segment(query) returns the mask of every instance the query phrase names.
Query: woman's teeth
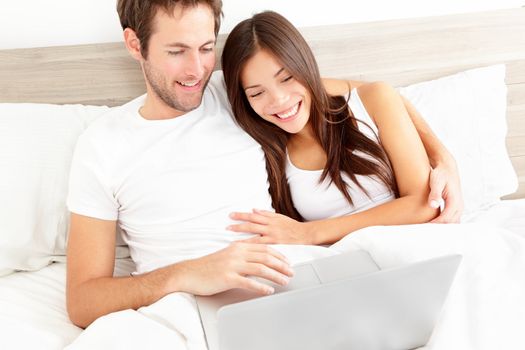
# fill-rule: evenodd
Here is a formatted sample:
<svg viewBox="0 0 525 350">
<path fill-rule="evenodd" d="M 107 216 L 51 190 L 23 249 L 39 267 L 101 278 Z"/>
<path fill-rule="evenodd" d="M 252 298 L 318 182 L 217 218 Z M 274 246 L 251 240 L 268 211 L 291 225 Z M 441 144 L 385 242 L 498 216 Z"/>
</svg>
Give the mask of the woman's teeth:
<svg viewBox="0 0 525 350">
<path fill-rule="evenodd" d="M 287 112 L 285 113 L 279 113 L 275 115 L 282 119 L 286 119 L 296 114 L 298 110 L 299 106 L 300 103 L 298 103 Z"/>
</svg>

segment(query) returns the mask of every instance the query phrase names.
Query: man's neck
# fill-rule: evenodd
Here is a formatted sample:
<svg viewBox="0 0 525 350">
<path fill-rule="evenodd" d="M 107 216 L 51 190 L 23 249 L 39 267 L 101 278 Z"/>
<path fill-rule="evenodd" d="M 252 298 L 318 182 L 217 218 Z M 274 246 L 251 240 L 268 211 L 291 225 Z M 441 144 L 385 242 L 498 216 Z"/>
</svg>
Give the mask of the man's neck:
<svg viewBox="0 0 525 350">
<path fill-rule="evenodd" d="M 139 113 L 144 119 L 151 120 L 161 120 L 172 119 L 180 116 L 186 114 L 185 112 L 182 112 L 172 108 L 167 105 L 159 98 L 154 94 L 148 92 L 146 96 L 146 100 L 143 106 L 139 109 Z"/>
</svg>

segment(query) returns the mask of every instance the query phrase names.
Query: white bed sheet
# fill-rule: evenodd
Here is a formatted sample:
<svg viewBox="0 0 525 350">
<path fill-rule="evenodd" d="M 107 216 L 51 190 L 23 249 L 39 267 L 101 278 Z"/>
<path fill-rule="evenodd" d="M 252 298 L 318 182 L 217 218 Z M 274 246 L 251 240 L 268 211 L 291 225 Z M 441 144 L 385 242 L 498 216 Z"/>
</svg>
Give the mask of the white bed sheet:
<svg viewBox="0 0 525 350">
<path fill-rule="evenodd" d="M 525 199 L 517 199 L 515 200 L 502 200 L 487 208 L 474 213 L 470 217 L 465 218 L 464 222 L 487 223 L 485 224 L 505 228 L 521 236 L 525 239 Z"/>
<path fill-rule="evenodd" d="M 0 278 L 0 349 L 62 349 L 74 340 L 83 331 L 71 323 L 66 313 L 65 298 L 66 263 L 54 263 L 38 271 L 30 272 L 19 272 Z M 130 260 L 118 259 L 116 263 L 115 274 L 119 275 L 128 274 L 135 267 Z"/>
<path fill-rule="evenodd" d="M 66 267 L 64 263 L 55 263 L 45 268 L 34 272 L 20 272 L 0 278 L 0 349 L 62 349 L 69 344 L 81 334 L 82 330 L 71 323 L 67 316 L 65 305 L 65 281 Z M 465 222 L 476 222 L 505 228 L 525 238 L 525 199 L 502 201 L 466 219 Z M 116 264 L 115 275 L 123 275 L 133 271 L 134 267 L 131 261 L 124 259 L 118 259 Z"/>
</svg>

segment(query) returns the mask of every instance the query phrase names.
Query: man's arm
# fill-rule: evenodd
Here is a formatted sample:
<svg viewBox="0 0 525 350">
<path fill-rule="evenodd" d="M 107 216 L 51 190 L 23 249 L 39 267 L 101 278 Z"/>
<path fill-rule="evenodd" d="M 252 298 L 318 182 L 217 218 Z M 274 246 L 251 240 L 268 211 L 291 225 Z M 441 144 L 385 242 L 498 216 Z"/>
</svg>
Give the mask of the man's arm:
<svg viewBox="0 0 525 350">
<path fill-rule="evenodd" d="M 67 285 L 66 290 L 67 308 L 70 318 L 75 325 L 82 327 L 86 327 L 97 318 L 108 313 L 131 308 L 135 309 L 143 305 L 149 305 L 163 296 L 161 281 L 155 280 L 153 275 L 146 275 L 134 277 L 124 277 L 114 278 L 113 274 L 115 259 L 115 240 L 116 222 L 97 219 L 76 214 L 72 214 L 71 219 L 67 253 Z"/>
<path fill-rule="evenodd" d="M 422 141 L 432 169 L 430 180 L 430 191 L 428 202 L 431 207 L 436 208 L 443 204 L 445 208 L 438 217 L 431 222 L 448 223 L 459 222 L 461 214 L 463 210 L 463 201 L 458 170 L 454 157 L 449 152 L 436 136 L 417 110 L 404 96 L 401 96 L 406 109 Z M 367 83 L 362 81 L 330 79 L 326 77 L 323 82 L 328 93 L 332 95 L 345 95 L 352 89 Z"/>
<path fill-rule="evenodd" d="M 113 277 L 115 257 L 115 240 L 116 222 L 97 219 L 72 213 L 67 254 L 67 282 L 66 293 L 68 314 L 73 323 L 84 329 L 96 319 L 109 313 L 126 309 L 134 309 L 151 304 L 172 292 L 186 292 L 199 295 L 209 295 L 233 288 L 244 288 L 263 294 L 272 294 L 273 288 L 245 276 L 258 276 L 284 286 L 293 274 L 285 257 L 276 251 L 264 245 L 241 243 L 235 243 L 222 250 L 204 257 L 173 264 L 138 276 Z"/>
</svg>

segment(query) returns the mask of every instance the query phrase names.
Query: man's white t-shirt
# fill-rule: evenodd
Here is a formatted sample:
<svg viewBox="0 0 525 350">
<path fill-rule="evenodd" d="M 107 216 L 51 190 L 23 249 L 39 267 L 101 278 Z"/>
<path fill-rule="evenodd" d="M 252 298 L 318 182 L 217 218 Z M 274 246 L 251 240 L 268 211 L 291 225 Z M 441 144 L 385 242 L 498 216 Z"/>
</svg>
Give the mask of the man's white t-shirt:
<svg viewBox="0 0 525 350">
<path fill-rule="evenodd" d="M 166 120 L 146 120 L 137 112 L 146 99 L 144 95 L 112 111 L 95 121 L 78 140 L 71 168 L 69 192 L 67 203 L 70 212 L 105 220 L 117 220 L 139 273 L 145 272 L 183 260 L 202 256 L 223 248 L 233 241 L 248 236 L 225 230 L 231 221 L 228 216 L 231 211 L 249 211 L 253 208 L 271 209 L 264 155 L 260 145 L 234 123 L 225 90 L 222 72 L 214 72 L 204 93 L 202 103 L 198 108 L 182 116 Z"/>
</svg>

